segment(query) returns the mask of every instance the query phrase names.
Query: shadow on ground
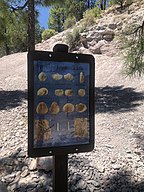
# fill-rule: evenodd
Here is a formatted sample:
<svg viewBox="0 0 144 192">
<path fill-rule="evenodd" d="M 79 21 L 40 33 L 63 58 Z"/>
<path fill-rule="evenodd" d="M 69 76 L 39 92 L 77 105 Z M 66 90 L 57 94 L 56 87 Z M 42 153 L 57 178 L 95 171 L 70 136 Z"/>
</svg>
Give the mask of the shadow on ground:
<svg viewBox="0 0 144 192">
<path fill-rule="evenodd" d="M 52 172 L 50 171 L 48 172 L 41 170 L 34 169 L 30 171 L 27 169 L 29 169 L 30 159 L 27 157 L 26 152 L 22 152 L 24 151 L 20 148 L 17 149 L 17 150 L 12 153 L 8 156 L 7 156 L 0 158 L 0 192 L 7 192 L 11 191 L 20 192 L 40 192 L 40 191 L 44 192 L 49 192 L 52 187 L 52 183 L 50 178 L 52 178 Z M 50 184 L 48 186 L 48 180 Z M 35 177 L 34 175 L 35 173 Z"/>
<path fill-rule="evenodd" d="M 74 156 L 73 158 L 69 158 L 69 164 L 70 162 L 69 171 L 69 192 L 83 192 L 87 191 L 88 192 L 92 191 L 111 192 L 144 192 L 144 182 L 140 181 L 138 182 L 133 179 L 133 173 L 129 170 L 124 169 L 119 170 L 114 173 L 109 173 L 106 178 L 99 170 L 94 167 L 90 165 L 90 160 L 85 157 L 78 157 Z M 0 187 L 4 189 L 2 192 L 8 192 L 5 188 L 10 186 L 16 191 L 19 192 L 38 192 L 43 191 L 48 192 L 52 192 L 52 172 L 47 172 L 34 170 L 29 173 L 23 167 L 28 168 L 28 159 L 25 154 L 22 156 L 20 155 L 22 151 L 18 149 L 12 154 L 10 156 L 1 158 L 0 163 L 0 176 L 4 176 L 7 182 L 0 181 Z M 15 180 L 11 179 L 15 176 Z M 31 176 L 35 174 L 34 178 Z"/>
<path fill-rule="evenodd" d="M 0 110 L 4 110 L 14 108 L 20 105 L 21 105 L 22 101 L 26 99 L 27 98 L 27 94 L 26 91 L 17 90 L 13 91 L 6 91 L 2 90 L 1 92 L 0 90 Z"/>
<path fill-rule="evenodd" d="M 108 86 L 104 87 L 99 87 L 95 88 L 95 112 L 98 113 L 110 113 L 125 112 L 133 110 L 136 110 L 137 107 L 141 105 L 143 100 L 144 100 L 144 92 L 136 92 L 134 88 L 126 88 L 123 86 L 115 86 L 113 87 Z"/>
<path fill-rule="evenodd" d="M 136 138 L 136 142 L 139 148 L 144 151 L 144 134 L 134 134 L 134 138 Z"/>
<path fill-rule="evenodd" d="M 73 162 L 72 168 L 71 175 L 74 175 L 70 178 L 72 178 L 72 180 L 70 180 L 70 188 L 75 190 L 69 190 L 75 192 L 75 191 L 79 192 L 83 192 L 88 191 L 88 192 L 92 191 L 111 192 L 144 192 L 144 183 L 141 177 L 141 182 L 140 180 L 138 181 L 134 179 L 134 173 L 126 168 L 120 168 L 120 169 L 116 171 L 116 169 L 112 174 L 111 172 L 105 176 L 105 174 L 103 174 L 96 168 L 91 167 L 90 165 L 90 161 L 86 158 L 85 157 L 82 159 L 84 160 L 75 158 L 75 160 L 69 160 L 72 164 Z M 82 186 L 80 180 L 82 180 L 86 182 L 87 184 L 85 189 L 79 188 Z M 81 165 L 83 161 L 83 166 L 80 166 L 80 163 Z M 75 189 L 73 186 L 74 184 L 76 187 Z M 89 167 L 87 170 L 86 167 Z M 74 169 L 74 173 L 73 171 Z M 77 169 L 77 173 L 76 171 Z"/>
<path fill-rule="evenodd" d="M 144 182 L 139 182 L 141 181 L 137 182 L 136 180 L 132 179 L 132 172 L 124 169 L 118 171 L 113 175 L 111 176 L 110 174 L 109 176 L 104 183 L 103 190 L 103 192 L 124 192 L 122 191 L 127 192 L 143 192 L 144 190 Z"/>
</svg>

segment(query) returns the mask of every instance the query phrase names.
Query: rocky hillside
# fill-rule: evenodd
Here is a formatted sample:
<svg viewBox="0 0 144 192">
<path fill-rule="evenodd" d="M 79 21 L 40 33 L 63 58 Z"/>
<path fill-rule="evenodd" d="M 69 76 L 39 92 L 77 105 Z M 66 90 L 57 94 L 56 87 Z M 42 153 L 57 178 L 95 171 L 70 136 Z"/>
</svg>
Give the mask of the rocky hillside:
<svg viewBox="0 0 144 192">
<path fill-rule="evenodd" d="M 100 54 L 104 54 L 114 56 L 118 51 L 113 49 L 116 48 L 116 43 L 117 36 L 123 32 L 128 30 L 128 28 L 132 28 L 132 26 L 141 26 L 144 19 L 144 2 L 143 0 L 141 1 L 137 1 L 131 5 L 122 10 L 119 9 L 114 7 L 107 10 L 102 13 L 102 18 L 96 20 L 96 22 L 92 25 L 88 27 L 86 27 L 82 33 L 80 35 L 80 40 L 79 44 L 75 49 L 76 52 L 85 53 Z M 41 50 L 52 50 L 53 46 L 54 45 L 58 43 L 66 43 L 66 34 L 72 32 L 75 28 L 79 28 L 84 20 L 79 21 L 74 27 L 67 30 L 56 35 L 44 42 L 36 45 L 36 49 Z"/>
<path fill-rule="evenodd" d="M 74 51 L 84 53 L 89 53 L 94 55 L 96 62 L 95 102 L 96 140 L 95 148 L 93 152 L 69 155 L 69 168 L 68 179 L 70 192 L 143 192 L 144 190 L 144 106 L 144 77 L 138 78 L 133 78 L 125 77 L 122 73 L 123 59 L 119 52 L 116 37 L 127 25 L 141 24 L 144 19 L 144 1 L 139 1 L 126 8 L 123 12 L 116 11 L 112 8 L 104 12 L 102 17 L 93 25 L 86 28 L 81 34 L 81 40 Z M 52 177 L 51 166 L 51 162 L 45 163 L 44 167 L 33 158 L 27 157 L 27 71 L 26 67 L 27 59 L 27 53 L 18 53 L 0 58 L 0 62 L 1 66 L 0 70 L 1 74 L 0 83 L 0 192 L 52 192 Z M 54 44 L 65 42 L 65 37 L 66 33 L 74 29 L 69 29 L 40 44 L 36 45 L 36 49 L 41 50 L 52 50 Z M 78 22 L 77 26 L 81 25 Z"/>
</svg>

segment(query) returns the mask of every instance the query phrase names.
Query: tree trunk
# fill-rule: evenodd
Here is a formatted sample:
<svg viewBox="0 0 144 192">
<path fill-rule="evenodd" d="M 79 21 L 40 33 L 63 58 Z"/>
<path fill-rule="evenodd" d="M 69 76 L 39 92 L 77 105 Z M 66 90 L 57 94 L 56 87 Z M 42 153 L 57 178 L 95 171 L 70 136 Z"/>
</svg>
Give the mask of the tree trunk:
<svg viewBox="0 0 144 192">
<path fill-rule="evenodd" d="M 9 55 L 10 54 L 10 50 L 7 44 L 7 41 L 5 44 L 5 49 L 6 55 Z"/>
<path fill-rule="evenodd" d="M 103 0 L 100 0 L 100 9 L 103 10 L 104 10 L 103 4 Z"/>
<path fill-rule="evenodd" d="M 7 40 L 8 42 L 7 37 L 4 42 L 5 47 L 5 51 L 6 55 L 9 55 L 10 53 L 10 49 L 7 42 Z M 7 30 L 5 26 L 5 30 L 4 28 L 5 32 L 5 34 L 7 34 Z"/>
<path fill-rule="evenodd" d="M 34 4 L 34 0 L 29 0 L 28 5 L 28 52 L 31 51 L 35 50 L 35 11 Z"/>
<path fill-rule="evenodd" d="M 103 6 L 105 11 L 106 7 L 106 4 L 107 0 L 104 0 L 104 5 Z"/>
<path fill-rule="evenodd" d="M 88 0 L 87 3 L 88 10 L 90 7 L 90 0 Z"/>
</svg>

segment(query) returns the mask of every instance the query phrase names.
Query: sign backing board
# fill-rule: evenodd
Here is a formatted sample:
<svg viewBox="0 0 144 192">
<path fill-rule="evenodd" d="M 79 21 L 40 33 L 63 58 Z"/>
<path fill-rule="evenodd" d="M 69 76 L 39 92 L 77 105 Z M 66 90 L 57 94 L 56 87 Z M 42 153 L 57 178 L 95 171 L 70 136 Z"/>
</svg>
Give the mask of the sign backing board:
<svg viewBox="0 0 144 192">
<path fill-rule="evenodd" d="M 91 151 L 94 147 L 94 90 L 95 70 L 94 57 L 91 55 L 67 53 L 39 51 L 33 51 L 28 53 L 28 156 L 35 157 L 53 155 L 61 155 L 70 153 Z"/>
</svg>

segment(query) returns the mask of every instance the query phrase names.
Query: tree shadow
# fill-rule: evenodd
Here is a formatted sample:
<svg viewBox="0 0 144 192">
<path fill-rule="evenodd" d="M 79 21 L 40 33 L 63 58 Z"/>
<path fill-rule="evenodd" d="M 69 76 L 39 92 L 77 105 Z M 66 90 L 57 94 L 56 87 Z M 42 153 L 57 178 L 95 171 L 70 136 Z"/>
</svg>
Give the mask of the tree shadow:
<svg viewBox="0 0 144 192">
<path fill-rule="evenodd" d="M 88 192 L 92 191 L 111 192 L 144 192 L 144 182 L 135 180 L 135 178 L 132 172 L 123 168 L 114 173 L 110 173 L 106 178 L 99 169 L 94 166 L 87 157 L 79 157 L 75 156 L 69 158 L 69 163 L 70 163 L 68 175 L 69 181 L 69 192 L 76 192 L 74 191 L 81 192 L 88 191 Z M 38 171 L 34 170 L 27 172 L 28 166 L 29 168 L 29 163 L 28 159 L 21 149 L 17 149 L 15 152 L 8 156 L 0 159 L 0 173 L 3 171 L 3 176 L 0 174 L 1 178 L 4 177 L 6 180 L 1 182 L 6 186 L 8 190 L 2 192 L 7 192 L 9 191 L 8 187 L 10 187 L 15 191 L 19 192 L 23 191 L 28 192 L 37 192 L 39 191 L 52 192 L 52 172 L 45 172 L 42 170 Z M 13 176 L 16 179 L 12 180 Z"/>
<path fill-rule="evenodd" d="M 30 192 L 35 192 L 39 191 L 52 192 L 52 173 L 51 171 L 47 172 L 42 170 L 32 169 L 34 170 L 29 170 L 30 161 L 31 159 L 27 157 L 26 152 L 25 152 L 20 148 L 18 148 L 18 149 L 10 154 L 10 155 L 0 158 L 0 192 L 6 192 L 10 191 L 23 192 L 29 191 Z M 1 191 L 1 187 L 5 186 L 5 191 Z"/>
<path fill-rule="evenodd" d="M 111 192 L 144 192 L 144 184 L 143 180 L 139 181 L 134 178 L 136 178 L 134 174 L 131 170 L 129 170 L 126 168 L 121 168 L 121 169 L 110 173 L 106 176 L 97 168 L 90 165 L 90 161 L 86 158 L 85 157 L 80 159 L 75 158 L 75 160 L 71 159 L 70 161 L 73 165 L 70 173 L 71 175 L 69 183 L 70 192 L 72 192 L 76 191 L 81 192 L 88 191 L 88 192 L 92 191 Z M 84 182 L 85 180 L 86 186 L 82 185 L 80 185 L 82 179 Z M 83 162 L 85 162 L 84 163 L 83 167 L 79 165 Z M 76 172 L 77 168 L 80 171 Z M 85 168 L 88 166 L 88 169 Z"/>
<path fill-rule="evenodd" d="M 13 91 L 7 91 L 1 90 L 0 93 L 0 110 L 5 110 L 17 107 L 17 106 L 21 105 L 22 101 L 26 99 L 27 98 L 27 94 L 26 91 L 17 90 Z"/>
<path fill-rule="evenodd" d="M 136 137 L 136 142 L 139 148 L 143 151 L 144 151 L 144 134 L 134 134 L 135 139 Z"/>
<path fill-rule="evenodd" d="M 110 175 L 107 177 L 104 183 L 103 190 L 103 192 L 124 192 L 122 191 L 127 192 L 143 192 L 144 190 L 144 182 L 139 182 L 134 179 L 132 175 L 132 172 L 125 169 L 117 171 L 115 174 L 111 175 L 113 176 Z"/>
<path fill-rule="evenodd" d="M 144 92 L 136 92 L 134 88 L 124 88 L 124 86 L 115 86 L 113 87 L 107 86 L 105 87 L 99 87 L 95 88 L 95 112 L 98 113 L 110 113 L 125 112 L 133 110 L 136 110 L 137 107 L 141 105 L 142 105 L 142 101 L 144 100 Z"/>
</svg>

